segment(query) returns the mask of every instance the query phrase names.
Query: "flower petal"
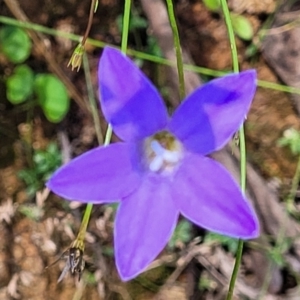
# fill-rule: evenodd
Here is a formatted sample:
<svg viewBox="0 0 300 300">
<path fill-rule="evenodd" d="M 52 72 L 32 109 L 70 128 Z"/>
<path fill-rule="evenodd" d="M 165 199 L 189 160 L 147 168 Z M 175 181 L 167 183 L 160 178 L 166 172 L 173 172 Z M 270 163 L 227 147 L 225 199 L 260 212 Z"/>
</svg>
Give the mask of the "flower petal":
<svg viewBox="0 0 300 300">
<path fill-rule="evenodd" d="M 242 195 L 239 188 L 225 168 L 215 161 L 209 158 L 190 153 L 185 158 L 174 179 L 173 197 L 181 213 L 187 218 L 196 224 L 207 229 L 221 234 L 243 239 L 254 238 L 258 236 L 259 228 L 257 218 L 252 208 Z"/>
<path fill-rule="evenodd" d="M 170 131 L 179 139 L 180 139 L 188 150 L 204 155 L 210 153 L 223 147 L 242 124 L 250 107 L 256 88 L 256 73 L 254 69 L 236 74 L 231 74 L 218 79 L 213 80 L 199 88 L 189 96 L 178 108 L 175 112 L 169 125 Z"/>
<path fill-rule="evenodd" d="M 135 169 L 135 162 L 138 158 L 134 157 L 133 145 L 125 143 L 116 143 L 105 147 L 99 147 L 88 152 L 72 160 L 71 162 L 57 170 L 47 183 L 48 188 L 57 194 L 65 198 L 73 200 L 78 200 L 84 202 L 114 202 L 132 192 L 139 184 L 142 176 Z"/>
<path fill-rule="evenodd" d="M 132 279 L 143 271 L 155 258 L 163 249 L 173 232 L 178 218 L 178 211 L 175 207 L 171 197 L 169 183 L 162 179 L 160 176 L 149 174 L 148 178 L 144 180 L 141 186 L 134 193 L 122 200 L 118 209 L 115 222 L 115 251 L 117 268 L 122 280 L 126 281 Z"/>
<path fill-rule="evenodd" d="M 151 135 L 160 130 L 165 128 L 168 120 L 167 111 L 162 99 L 154 86 L 138 68 L 133 62 L 119 51 L 110 47 L 106 47 L 103 52 L 99 66 L 99 80 L 101 108 L 106 119 L 113 127 L 114 132 L 125 141 L 137 140 Z"/>
</svg>

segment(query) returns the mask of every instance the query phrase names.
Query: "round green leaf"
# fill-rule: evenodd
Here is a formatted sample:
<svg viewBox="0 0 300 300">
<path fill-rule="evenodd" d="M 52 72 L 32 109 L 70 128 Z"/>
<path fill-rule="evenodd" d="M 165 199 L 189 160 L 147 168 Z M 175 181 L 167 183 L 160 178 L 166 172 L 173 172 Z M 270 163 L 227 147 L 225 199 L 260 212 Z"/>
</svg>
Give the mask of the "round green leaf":
<svg viewBox="0 0 300 300">
<path fill-rule="evenodd" d="M 14 63 L 21 63 L 26 60 L 29 56 L 31 52 L 31 48 L 32 46 L 30 38 L 24 30 L 18 27 L 12 26 L 4 26 L 0 31 L 0 40 L 1 50 L 10 61 Z"/>
<path fill-rule="evenodd" d="M 220 8 L 221 7 L 220 0 L 203 0 L 203 2 L 207 9 L 214 12 L 218 11 Z"/>
<path fill-rule="evenodd" d="M 247 40 L 251 40 L 253 36 L 253 28 L 251 24 L 247 18 L 241 15 L 233 14 L 231 14 L 231 18 L 233 29 L 238 36 L 242 39 Z"/>
<path fill-rule="evenodd" d="M 23 102 L 27 100 L 30 95 L 32 94 L 34 77 L 33 72 L 29 66 L 25 65 L 21 65 L 16 67 L 13 74 L 7 79 L 6 84 L 6 91 L 7 99 L 13 104 L 18 104 Z"/>
<path fill-rule="evenodd" d="M 62 82 L 58 78 L 53 75 L 49 74 L 41 74 L 36 77 L 34 85 L 34 89 L 37 95 L 39 104 L 42 108 L 47 119 L 52 122 L 56 123 L 61 121 L 67 113 L 69 108 L 69 104 L 70 100 L 66 89 Z"/>
</svg>

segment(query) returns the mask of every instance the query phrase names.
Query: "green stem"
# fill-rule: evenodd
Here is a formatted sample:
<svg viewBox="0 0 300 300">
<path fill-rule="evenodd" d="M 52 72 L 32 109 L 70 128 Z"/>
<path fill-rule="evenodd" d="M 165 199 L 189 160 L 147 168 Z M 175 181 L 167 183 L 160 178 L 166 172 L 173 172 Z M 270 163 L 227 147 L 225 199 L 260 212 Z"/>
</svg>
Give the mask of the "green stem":
<svg viewBox="0 0 300 300">
<path fill-rule="evenodd" d="M 293 213 L 295 209 L 294 204 L 294 200 L 297 192 L 298 186 L 300 179 L 300 156 L 299 156 L 297 164 L 296 171 L 292 180 L 291 190 L 290 191 L 286 201 L 287 209 L 289 213 Z"/>
<path fill-rule="evenodd" d="M 88 203 L 86 207 L 82 221 L 80 227 L 78 235 L 76 240 L 82 242 L 83 244 L 88 224 L 91 214 L 93 206 L 93 204 L 92 203 Z"/>
<path fill-rule="evenodd" d="M 292 93 L 300 95 L 300 89 L 295 87 L 289 86 L 284 85 L 272 82 L 262 80 L 258 80 L 257 83 L 258 86 L 261 87 L 274 90 L 288 93 Z"/>
<path fill-rule="evenodd" d="M 84 247 L 84 239 L 87 228 L 88 223 L 90 218 L 93 206 L 93 204 L 92 203 L 88 203 L 85 210 L 83 218 L 78 235 L 76 239 L 78 245 L 79 244 L 83 249 Z M 126 0 L 125 2 L 124 19 L 123 27 L 121 48 L 124 53 L 126 53 L 126 51 L 128 40 L 129 21 L 130 15 L 130 8 L 131 2 L 130 0 Z M 110 142 L 112 134 L 112 129 L 111 125 L 108 125 L 108 126 L 105 137 L 104 146 L 108 145 Z M 95 0 L 91 3 L 95 4 Z M 92 103 L 92 107 L 93 109 L 93 105 Z"/>
<path fill-rule="evenodd" d="M 112 126 L 109 124 L 108 123 L 108 128 L 107 128 L 105 137 L 104 142 L 104 146 L 106 146 L 110 143 L 112 135 Z"/>
<path fill-rule="evenodd" d="M 242 240 L 240 238 L 238 242 L 238 247 L 236 255 L 236 259 L 231 277 L 230 281 L 229 288 L 227 295 L 226 300 L 230 300 L 232 299 L 234 290 L 235 284 L 240 266 L 243 250 L 243 246 L 244 244 Z"/>
<path fill-rule="evenodd" d="M 171 28 L 172 28 L 173 38 L 175 48 L 177 64 L 177 67 L 179 79 L 179 90 L 180 100 L 184 99 L 186 93 L 185 92 L 184 76 L 183 67 L 183 62 L 179 36 L 178 29 L 174 12 L 174 9 L 172 0 L 166 0 L 167 4 L 168 12 Z"/>
<path fill-rule="evenodd" d="M 235 37 L 231 20 L 230 14 L 226 0 L 221 0 L 221 3 L 229 38 L 232 57 L 233 67 L 233 71 L 237 73 L 239 72 L 239 68 L 238 57 L 237 49 L 235 41 Z M 245 193 L 246 185 L 246 152 L 245 141 L 244 126 L 242 125 L 239 130 L 240 150 L 241 155 L 240 170 L 241 175 L 240 180 L 241 189 L 243 193 Z M 243 250 L 243 241 L 239 240 L 238 246 L 234 268 L 231 276 L 228 293 L 227 294 L 226 300 L 231 300 L 233 296 L 235 284 L 240 266 Z"/>
<path fill-rule="evenodd" d="M 130 21 L 131 1 L 132 0 L 125 0 L 125 5 L 124 9 L 123 22 L 122 39 L 121 44 L 121 51 L 125 54 L 126 54 L 128 42 L 129 25 Z M 108 145 L 110 143 L 112 135 L 112 128 L 110 124 L 109 124 L 107 129 L 104 142 L 104 146 Z"/>
<path fill-rule="evenodd" d="M 23 22 L 4 16 L 0 16 L 0 23 L 9 25 L 18 26 L 18 27 L 32 30 L 53 36 L 57 36 L 77 42 L 80 42 L 81 35 L 72 34 L 46 27 L 36 24 L 28 22 Z M 300 95 L 300 89 L 295 87 L 288 86 L 268 81 L 258 80 L 257 85 L 264 88 L 270 89 L 287 93 L 291 93 Z M 164 65 L 170 66 L 174 66 L 174 62 L 157 56 L 141 52 L 134 50 L 127 50 L 129 54 L 141 59 Z M 215 77 L 218 76 L 225 76 L 228 72 L 210 69 L 193 65 L 184 64 L 183 66 L 184 70 L 194 72 L 201 74 Z M 88 42 L 93 46 L 101 48 L 110 45 L 105 42 L 88 38 Z M 111 45 L 109 46 L 115 47 Z"/>
<path fill-rule="evenodd" d="M 130 19 L 131 1 L 132 0 L 125 0 L 125 3 L 123 21 L 122 37 L 121 46 L 121 51 L 125 54 L 127 49 L 128 41 L 129 27 Z"/>
<path fill-rule="evenodd" d="M 99 116 L 98 108 L 97 106 L 93 88 L 91 81 L 90 71 L 89 64 L 86 53 L 84 51 L 83 58 L 83 62 L 85 77 L 87 86 L 88 98 L 92 113 L 92 115 L 96 132 L 97 139 L 99 145 L 103 144 L 103 137 L 101 132 L 101 128 Z"/>
<path fill-rule="evenodd" d="M 125 0 L 124 12 L 123 19 L 122 39 L 121 44 L 121 51 L 125 54 L 126 54 L 128 42 L 129 25 L 130 21 L 131 1 L 132 0 Z M 109 124 L 107 129 L 104 142 L 104 146 L 108 145 L 110 143 L 112 135 L 112 128 L 110 124 Z"/>
<path fill-rule="evenodd" d="M 245 138 L 244 125 L 242 124 L 239 130 L 239 138 L 240 156 L 240 184 L 243 194 L 245 194 L 246 188 L 246 145 Z"/>
<path fill-rule="evenodd" d="M 226 25 L 227 27 L 228 35 L 230 43 L 231 53 L 232 55 L 233 71 L 238 73 L 239 71 L 238 56 L 237 49 L 235 41 L 235 37 L 231 20 L 230 14 L 226 0 L 221 0 L 221 3 L 224 16 Z"/>
</svg>

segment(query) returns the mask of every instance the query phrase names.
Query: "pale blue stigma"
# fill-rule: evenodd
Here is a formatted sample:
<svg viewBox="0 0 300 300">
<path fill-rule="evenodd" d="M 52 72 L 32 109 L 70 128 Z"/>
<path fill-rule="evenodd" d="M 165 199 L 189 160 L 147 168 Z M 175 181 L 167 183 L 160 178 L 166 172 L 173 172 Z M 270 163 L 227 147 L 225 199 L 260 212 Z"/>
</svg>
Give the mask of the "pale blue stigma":
<svg viewBox="0 0 300 300">
<path fill-rule="evenodd" d="M 151 160 L 149 165 L 149 169 L 154 172 L 159 172 L 157 171 L 163 170 L 174 165 L 175 164 L 180 160 L 181 156 L 181 152 L 179 151 L 173 151 L 165 149 L 157 140 L 152 140 L 150 144 L 151 149 L 153 150 L 154 156 Z"/>
</svg>

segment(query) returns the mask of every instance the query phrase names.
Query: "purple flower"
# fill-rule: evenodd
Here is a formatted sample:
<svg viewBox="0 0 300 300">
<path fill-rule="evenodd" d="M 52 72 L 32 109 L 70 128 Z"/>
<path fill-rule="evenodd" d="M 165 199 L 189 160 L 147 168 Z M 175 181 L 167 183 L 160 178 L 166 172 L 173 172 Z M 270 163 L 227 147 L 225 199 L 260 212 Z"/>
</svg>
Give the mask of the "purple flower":
<svg viewBox="0 0 300 300">
<path fill-rule="evenodd" d="M 222 148 L 242 124 L 248 111 L 256 89 L 256 72 L 252 70 L 226 76 L 212 81 L 199 88 L 185 99 L 170 118 L 164 103 L 157 90 L 136 66 L 126 57 L 117 50 L 108 47 L 104 50 L 99 67 L 99 79 L 101 106 L 107 122 L 111 124 L 115 133 L 124 142 L 118 142 L 105 147 L 101 146 L 80 156 L 58 170 L 49 181 L 47 185 L 55 193 L 65 198 L 95 203 L 107 203 L 120 201 L 115 220 L 114 237 L 116 262 L 119 273 L 123 280 L 129 280 L 141 273 L 162 250 L 172 235 L 180 214 L 202 227 L 221 234 L 244 239 L 258 237 L 259 229 L 257 218 L 253 210 L 242 194 L 237 184 L 223 166 L 205 155 Z"/>
</svg>

